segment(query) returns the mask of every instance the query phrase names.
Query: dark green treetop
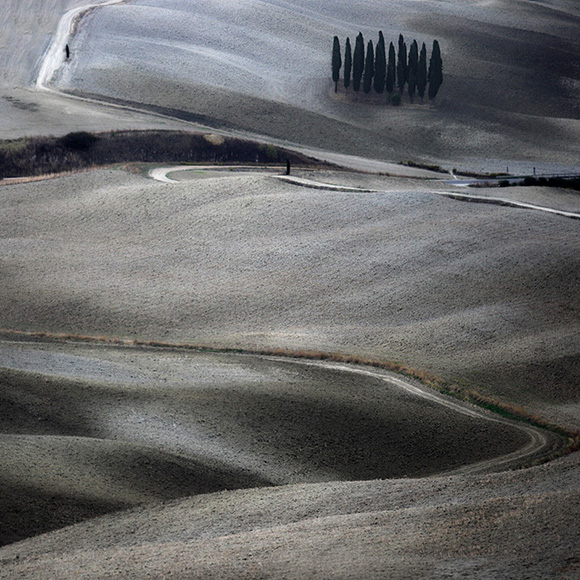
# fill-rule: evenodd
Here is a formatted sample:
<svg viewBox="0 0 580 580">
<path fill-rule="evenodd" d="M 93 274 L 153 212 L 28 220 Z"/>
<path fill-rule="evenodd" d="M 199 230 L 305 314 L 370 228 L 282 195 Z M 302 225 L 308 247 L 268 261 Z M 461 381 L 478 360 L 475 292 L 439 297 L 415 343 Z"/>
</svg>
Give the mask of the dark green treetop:
<svg viewBox="0 0 580 580">
<path fill-rule="evenodd" d="M 374 50 L 372 40 L 369 40 L 367 46 L 366 58 L 364 67 L 363 78 L 363 89 L 366 94 L 368 94 L 372 88 L 372 84 L 374 73 Z"/>
<path fill-rule="evenodd" d="M 385 40 L 382 32 L 380 30 L 379 35 L 379 40 L 377 44 L 375 52 L 374 75 L 374 79 L 373 83 L 375 92 L 380 94 L 384 92 L 386 76 L 386 63 Z"/>
<path fill-rule="evenodd" d="M 425 91 L 427 84 L 427 66 L 426 62 L 427 60 L 425 43 L 423 42 L 419 57 L 418 65 L 417 78 L 417 92 L 421 99 L 421 102 L 423 102 Z"/>
<path fill-rule="evenodd" d="M 345 52 L 344 67 L 344 86 L 346 90 L 350 85 L 351 80 L 352 64 L 352 52 L 351 47 L 350 38 L 347 37 L 346 42 Z"/>
<path fill-rule="evenodd" d="M 416 40 L 414 40 L 409 50 L 408 65 L 408 92 L 411 102 L 413 102 L 413 100 L 417 85 L 418 69 L 418 61 L 419 57 L 418 52 L 418 45 Z"/>
<path fill-rule="evenodd" d="M 337 91 L 338 83 L 340 76 L 340 70 L 342 66 L 342 61 L 340 43 L 338 36 L 334 36 L 333 44 L 332 61 L 332 78 L 335 84 L 335 94 Z"/>
<path fill-rule="evenodd" d="M 442 62 L 438 40 L 434 40 L 432 52 L 429 65 L 428 76 L 429 85 L 428 92 L 429 100 L 434 100 L 443 81 Z"/>
<path fill-rule="evenodd" d="M 356 39 L 353 57 L 353 88 L 357 93 L 360 89 L 360 85 L 364 68 L 365 53 L 364 55 L 364 39 L 362 33 L 359 33 Z"/>
<path fill-rule="evenodd" d="M 396 80 L 396 58 L 394 46 L 392 42 L 390 42 L 388 56 L 388 61 L 386 77 L 386 90 L 389 95 L 391 95 L 394 89 Z"/>
<path fill-rule="evenodd" d="M 402 35 L 399 35 L 399 48 L 398 52 L 397 73 L 397 78 L 399 90 L 402 95 L 404 88 L 407 81 L 407 48 Z"/>
</svg>

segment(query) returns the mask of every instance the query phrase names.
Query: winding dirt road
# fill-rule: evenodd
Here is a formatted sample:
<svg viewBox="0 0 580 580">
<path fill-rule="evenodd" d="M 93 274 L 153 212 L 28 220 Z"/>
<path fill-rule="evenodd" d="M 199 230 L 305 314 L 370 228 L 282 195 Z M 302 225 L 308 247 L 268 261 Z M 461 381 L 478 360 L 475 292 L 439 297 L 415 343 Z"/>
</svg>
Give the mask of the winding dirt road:
<svg viewBox="0 0 580 580">
<path fill-rule="evenodd" d="M 69 97 L 66 93 L 50 88 L 50 83 L 56 72 L 65 62 L 65 47 L 73 31 L 75 21 L 85 13 L 93 8 L 122 3 L 127 0 L 109 0 L 104 2 L 89 4 L 70 10 L 61 18 L 52 43 L 46 53 L 35 84 L 37 90 L 51 91 Z M 549 433 L 531 426 L 516 423 L 515 425 L 529 437 L 529 443 L 518 451 L 507 455 L 457 469 L 452 473 L 475 473 L 500 469 L 523 463 L 534 457 L 544 455 L 553 448 L 555 437 Z M 420 397 L 434 401 L 460 413 L 494 422 L 515 424 L 505 419 L 491 415 L 481 409 L 473 408 L 451 400 L 434 391 L 420 387 L 402 379 L 384 375 L 379 372 L 349 367 L 344 365 L 332 366 L 345 372 L 363 374 L 381 379 Z M 568 217 L 580 218 L 579 214 L 497 198 L 433 191 L 435 193 L 457 199 L 494 203 L 544 211 Z M 374 190 L 333 185 L 295 177 L 283 176 L 276 177 L 303 187 L 321 188 L 340 191 L 379 192 Z M 191 170 L 191 165 L 153 168 L 149 173 L 151 178 L 164 183 L 179 183 L 169 177 L 169 173 Z M 300 361 L 296 364 L 319 366 L 329 366 L 333 363 L 320 363 Z M 353 160 L 348 156 L 343 156 L 342 164 L 353 167 Z M 322 153 L 309 150 L 308 154 L 321 158 Z M 391 170 L 394 166 L 400 173 L 402 167 L 391 164 L 387 164 Z M 134 108 L 142 113 L 148 111 Z M 413 177 L 418 177 L 417 172 L 413 172 Z M 228 167 L 219 167 L 223 170 Z M 131 107 L 121 106 L 126 109 Z"/>
<path fill-rule="evenodd" d="M 419 383 L 380 369 L 328 361 L 300 360 L 285 356 L 259 355 L 244 355 L 248 360 L 259 359 L 267 361 L 289 363 L 312 369 L 319 368 L 341 373 L 345 377 L 351 376 L 368 377 L 378 380 L 428 402 L 437 404 L 466 417 L 515 428 L 526 435 L 527 441 L 523 446 L 506 454 L 449 470 L 444 474 L 469 474 L 486 473 L 518 467 L 550 454 L 564 441 L 553 433 L 527 424 L 507 419 L 478 407 L 453 399 Z M 133 382 L 134 377 L 145 371 L 134 362 L 114 363 L 105 357 L 86 352 L 80 355 L 73 351 L 62 351 L 63 341 L 57 341 L 58 348 L 54 350 L 45 344 L 36 348 L 34 343 L 0 341 L 0 368 L 85 380 L 91 383 L 105 381 Z M 112 353 L 123 352 L 116 346 L 111 348 Z"/>
<path fill-rule="evenodd" d="M 529 437 L 529 442 L 521 448 L 511 453 L 448 471 L 445 475 L 452 475 L 459 474 L 463 475 L 484 473 L 508 469 L 520 466 L 533 459 L 537 459 L 552 452 L 558 439 L 556 435 L 545 430 L 518 422 L 512 421 L 479 408 L 454 400 L 426 387 L 395 376 L 390 373 L 351 366 L 337 363 L 312 361 L 291 361 L 297 364 L 325 368 L 331 368 L 342 372 L 363 375 L 379 379 L 423 399 L 429 400 L 461 414 L 471 417 L 501 424 L 509 425 L 518 429 Z M 280 360 L 287 361 L 292 359 L 273 357 L 264 357 L 270 360 Z"/>
<path fill-rule="evenodd" d="M 283 175 L 272 175 L 262 170 L 266 168 L 254 166 L 224 165 L 196 165 L 194 166 L 189 165 L 185 166 L 160 167 L 151 169 L 148 174 L 150 178 L 163 183 L 175 184 L 181 181 L 173 179 L 168 174 L 179 172 L 188 171 L 210 171 L 249 170 L 253 173 L 257 173 L 261 172 L 265 175 L 269 175 L 276 179 L 302 187 L 314 189 L 320 189 L 343 192 L 374 193 L 381 193 L 381 190 L 325 183 L 308 179 L 302 177 Z M 270 166 L 266 169 L 275 170 L 281 170 L 285 168 L 281 167 Z"/>
<path fill-rule="evenodd" d="M 441 191 L 436 193 L 442 196 L 457 200 L 491 204 L 517 208 L 528 209 L 540 211 L 574 219 L 580 219 L 580 213 L 565 211 L 554 208 L 527 203 L 503 198 L 451 192 L 445 192 Z"/>
<path fill-rule="evenodd" d="M 443 197 L 456 200 L 490 204 L 522 209 L 536 210 L 551 214 L 574 219 L 580 219 L 580 213 L 566 211 L 551 207 L 538 205 L 505 198 L 436 190 L 432 188 L 430 192 Z M 332 191 L 368 193 L 385 193 L 382 190 L 344 186 L 316 181 L 294 176 L 280 175 L 274 175 L 278 179 L 298 186 L 316 189 L 323 189 Z M 172 173 L 196 169 L 203 170 L 220 169 L 218 170 L 240 169 L 240 166 L 209 166 L 176 166 L 152 168 L 149 172 L 149 177 L 163 183 L 180 183 L 168 176 Z"/>
<path fill-rule="evenodd" d="M 56 72 L 63 64 L 65 60 L 65 46 L 68 42 L 73 31 L 75 21 L 86 12 L 94 8 L 98 7 L 126 2 L 126 0 L 108 0 L 104 2 L 89 4 L 75 8 L 65 13 L 62 17 L 56 31 L 52 42 L 44 56 L 35 84 L 36 89 L 54 92 L 58 92 L 50 88 L 49 85 Z"/>
</svg>

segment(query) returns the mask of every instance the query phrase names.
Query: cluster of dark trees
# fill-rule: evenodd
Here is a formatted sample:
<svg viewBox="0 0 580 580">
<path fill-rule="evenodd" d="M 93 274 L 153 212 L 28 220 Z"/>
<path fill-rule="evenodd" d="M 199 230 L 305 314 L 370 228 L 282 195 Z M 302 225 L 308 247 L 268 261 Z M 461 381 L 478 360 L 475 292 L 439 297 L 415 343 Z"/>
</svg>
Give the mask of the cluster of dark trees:
<svg viewBox="0 0 580 580">
<path fill-rule="evenodd" d="M 215 142 L 203 134 L 169 131 L 123 131 L 94 134 L 82 131 L 68 134 L 62 137 L 36 137 L 0 142 L 0 178 L 32 176 L 65 172 L 123 162 L 172 162 L 251 163 L 279 164 L 291 161 L 292 165 L 315 166 L 319 163 L 303 155 L 270 145 L 227 136 Z"/>
<path fill-rule="evenodd" d="M 365 47 L 363 35 L 359 32 L 355 42 L 354 52 L 351 46 L 350 38 L 346 39 L 344 63 L 339 38 L 334 36 L 332 59 L 332 78 L 337 92 L 342 69 L 344 86 L 346 90 L 352 85 L 353 90 L 358 93 L 362 85 L 363 90 L 367 95 L 373 90 L 379 94 L 386 92 L 390 101 L 394 104 L 400 104 L 406 86 L 411 103 L 416 93 L 423 102 L 426 90 L 430 102 L 435 98 L 443 81 L 443 65 L 438 41 L 434 39 L 431 55 L 427 66 L 427 50 L 424 42 L 419 50 L 417 41 L 413 40 L 408 50 L 403 35 L 399 35 L 397 52 L 391 41 L 387 50 L 383 33 L 379 31 L 379 39 L 375 47 L 370 39 Z M 397 93 L 392 95 L 397 88 Z"/>
</svg>

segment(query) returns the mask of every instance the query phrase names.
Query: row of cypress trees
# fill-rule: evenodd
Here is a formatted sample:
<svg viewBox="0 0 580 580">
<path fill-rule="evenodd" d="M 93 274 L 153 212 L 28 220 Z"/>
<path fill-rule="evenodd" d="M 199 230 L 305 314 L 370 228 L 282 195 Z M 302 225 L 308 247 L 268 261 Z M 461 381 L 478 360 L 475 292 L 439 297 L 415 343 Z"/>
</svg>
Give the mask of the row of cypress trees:
<svg viewBox="0 0 580 580">
<path fill-rule="evenodd" d="M 380 30 L 376 50 L 371 39 L 369 40 L 365 51 L 364 38 L 360 31 L 356 38 L 354 52 L 351 47 L 350 38 L 346 39 L 344 58 L 343 82 L 346 90 L 352 85 L 354 91 L 359 93 L 362 82 L 363 91 L 368 95 L 373 88 L 376 93 L 381 94 L 386 91 L 389 99 L 395 104 L 399 103 L 406 86 L 411 103 L 417 93 L 423 103 L 426 89 L 430 102 L 435 98 L 443 81 L 442 60 L 438 41 L 434 40 L 428 67 L 427 66 L 427 50 L 424 42 L 419 50 L 417 41 L 413 40 L 408 51 L 403 35 L 399 34 L 397 54 L 391 41 L 387 53 L 384 35 Z M 337 92 L 343 62 L 339 37 L 334 36 L 332 59 L 332 78 L 335 84 L 335 92 Z M 394 89 L 398 87 L 398 94 L 393 95 Z"/>
</svg>

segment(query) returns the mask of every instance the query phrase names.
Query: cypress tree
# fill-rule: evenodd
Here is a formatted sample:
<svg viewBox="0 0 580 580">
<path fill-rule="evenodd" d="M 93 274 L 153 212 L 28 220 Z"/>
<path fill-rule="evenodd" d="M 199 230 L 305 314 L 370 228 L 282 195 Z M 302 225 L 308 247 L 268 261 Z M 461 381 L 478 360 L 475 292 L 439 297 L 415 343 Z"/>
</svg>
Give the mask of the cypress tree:
<svg viewBox="0 0 580 580">
<path fill-rule="evenodd" d="M 429 83 L 428 94 L 429 100 L 434 100 L 443 81 L 442 62 L 439 45 L 437 40 L 433 40 L 433 47 L 429 65 L 428 78 Z"/>
<path fill-rule="evenodd" d="M 384 37 L 382 32 L 379 32 L 379 40 L 377 44 L 375 53 L 374 76 L 374 88 L 375 92 L 382 94 L 385 88 L 386 70 L 386 63 L 385 42 Z"/>
<path fill-rule="evenodd" d="M 399 49 L 398 54 L 397 73 L 397 77 L 399 90 L 402 95 L 404 87 L 407 81 L 407 49 L 402 34 L 399 37 Z"/>
<path fill-rule="evenodd" d="M 388 55 L 388 61 L 386 77 L 386 90 L 390 97 L 394 89 L 396 80 L 396 65 L 395 63 L 396 59 L 394 46 L 392 42 L 390 42 L 389 50 Z"/>
<path fill-rule="evenodd" d="M 364 68 L 364 41 L 362 33 L 359 33 L 356 39 L 353 57 L 353 88 L 357 93 L 360 89 L 361 80 Z"/>
<path fill-rule="evenodd" d="M 346 42 L 345 52 L 344 67 L 344 86 L 346 90 L 350 86 L 352 66 L 352 52 L 351 47 L 350 38 L 347 37 Z"/>
<path fill-rule="evenodd" d="M 374 74 L 374 50 L 372 40 L 369 40 L 367 46 L 366 58 L 365 63 L 363 77 L 363 89 L 366 95 L 369 93 L 372 87 L 372 82 Z"/>
<path fill-rule="evenodd" d="M 408 66 L 408 92 L 411 102 L 413 102 L 414 96 L 416 89 L 417 85 L 418 69 L 418 47 L 417 42 L 418 41 L 414 40 L 411 46 L 409 51 Z"/>
<path fill-rule="evenodd" d="M 340 70 L 342 66 L 342 61 L 340 45 L 339 38 L 336 36 L 334 36 L 332 56 L 332 78 L 335 84 L 335 94 L 337 91 L 338 83 L 340 76 Z"/>
<path fill-rule="evenodd" d="M 421 99 L 421 102 L 423 102 L 425 91 L 427 84 L 427 67 L 426 48 L 424 42 L 421 49 L 418 63 L 417 80 L 417 91 Z"/>
</svg>

